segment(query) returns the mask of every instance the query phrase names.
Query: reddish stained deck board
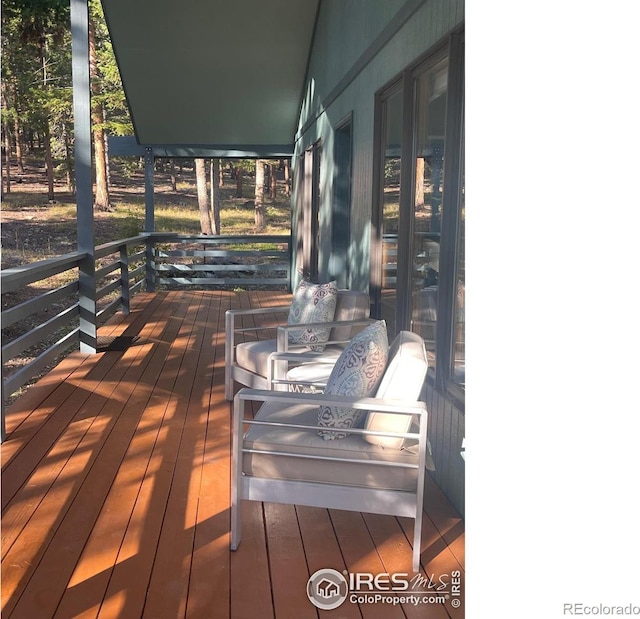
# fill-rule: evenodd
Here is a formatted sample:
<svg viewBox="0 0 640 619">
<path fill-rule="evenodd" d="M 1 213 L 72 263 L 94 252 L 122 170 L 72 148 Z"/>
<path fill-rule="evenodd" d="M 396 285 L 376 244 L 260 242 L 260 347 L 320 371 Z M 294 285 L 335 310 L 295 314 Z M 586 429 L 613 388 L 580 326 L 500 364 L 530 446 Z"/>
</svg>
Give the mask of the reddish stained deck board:
<svg viewBox="0 0 640 619">
<path fill-rule="evenodd" d="M 410 565 L 412 520 L 314 508 L 243 502 L 243 540 L 237 552 L 229 552 L 230 404 L 224 400 L 224 311 L 231 307 L 266 307 L 288 303 L 291 295 L 269 292 L 206 292 L 142 294 L 134 298 L 131 315 L 114 317 L 101 333 L 140 335 L 140 341 L 126 351 L 88 356 L 73 354 L 11 407 L 8 442 L 3 445 L 3 486 L 10 490 L 3 513 L 3 617 L 98 617 L 102 618 L 143 617 L 235 618 L 307 616 L 364 617 L 462 617 L 462 613 L 417 613 L 413 608 L 345 603 L 335 611 L 319 613 L 306 599 L 305 586 L 309 575 L 324 567 L 372 572 L 393 571 Z M 451 569 L 464 563 L 463 522 L 435 487 L 428 489 L 422 559 L 425 571 Z M 259 337 L 274 337 L 275 331 L 265 331 Z"/>
<path fill-rule="evenodd" d="M 47 539 L 37 543 L 37 568 L 33 573 L 25 573 L 6 608 L 10 610 L 15 603 L 15 616 L 53 616 L 86 541 L 100 513 L 106 496 L 117 472 L 121 469 L 127 446 L 135 434 L 140 417 L 144 411 L 144 406 L 130 406 L 124 391 L 122 396 L 116 395 L 97 406 L 92 405 L 95 398 L 79 411 L 78 424 L 91 424 L 90 430 L 83 438 L 83 442 L 75 452 L 70 454 L 65 468 L 68 472 L 66 477 L 74 481 L 74 493 L 68 493 L 61 504 L 55 494 L 48 492 L 34 518 L 29 521 L 29 531 L 40 536 L 43 529 L 47 530 Z M 143 374 L 154 381 L 163 360 L 162 346 L 155 346 L 159 354 L 153 354 Z M 144 381 L 138 381 L 135 371 L 129 370 L 129 389 L 139 396 L 147 391 Z M 49 529 L 37 515 L 59 512 L 55 526 Z M 117 364 L 117 379 L 122 378 L 125 362 Z M 131 347 L 124 356 L 134 356 L 141 348 Z M 170 320 L 164 332 L 168 339 L 172 337 Z M 100 360 L 96 354 L 96 367 L 114 353 L 109 353 Z M 62 476 L 57 485 L 62 488 L 69 483 Z M 28 594 L 24 596 L 20 595 L 28 583 Z M 22 551 L 30 551 L 36 544 L 32 543 Z M 181 304 L 185 312 L 188 307 L 188 300 Z M 20 542 L 28 538 L 23 532 Z"/>
<path fill-rule="evenodd" d="M 138 427 L 146 426 L 147 431 L 137 432 L 132 438 L 124 461 L 133 466 L 122 466 L 118 472 L 99 518 L 90 535 L 88 542 L 59 607 L 56 616 L 63 617 L 71 616 L 96 617 L 113 571 L 114 563 L 118 562 L 122 542 L 128 527 L 132 524 L 130 519 L 136 503 L 140 498 L 140 490 L 146 476 L 154 473 L 148 466 L 152 451 L 156 445 L 157 435 L 153 427 L 154 417 L 144 412 L 144 421 L 140 420 Z M 156 366 L 151 366 L 143 375 L 140 382 L 150 384 L 155 380 Z M 77 615 L 83 599 L 91 599 L 93 602 L 82 615 Z M 154 389 L 166 389 L 162 383 L 163 372 L 161 371 Z M 144 410 L 145 404 L 143 399 L 131 402 Z M 155 395 L 146 390 L 147 407 Z M 171 317 L 172 305 L 168 304 L 166 317 Z M 158 363 L 163 359 L 163 352 L 158 352 Z M 179 333 L 174 342 L 179 342 Z M 172 347 L 167 354 L 171 355 Z M 109 616 L 108 610 L 104 616 Z M 190 310 L 193 305 L 185 309 Z"/>
</svg>

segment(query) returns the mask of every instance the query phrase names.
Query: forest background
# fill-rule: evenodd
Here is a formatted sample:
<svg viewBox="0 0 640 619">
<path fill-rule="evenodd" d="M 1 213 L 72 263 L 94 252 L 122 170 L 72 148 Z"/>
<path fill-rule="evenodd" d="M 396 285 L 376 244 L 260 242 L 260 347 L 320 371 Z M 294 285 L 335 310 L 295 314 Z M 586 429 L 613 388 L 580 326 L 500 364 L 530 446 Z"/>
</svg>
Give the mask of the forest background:
<svg viewBox="0 0 640 619">
<path fill-rule="evenodd" d="M 68 0 L 2 0 L 2 269 L 74 251 L 77 243 L 74 173 L 70 13 Z M 156 159 L 154 185 L 157 230 L 187 234 L 216 234 L 287 233 L 290 229 L 290 169 L 288 160 Z M 90 22 L 89 44 L 92 99 L 91 115 L 93 144 L 94 208 L 96 244 L 133 236 L 142 231 L 144 219 L 144 162 L 136 157 L 109 157 L 108 137 L 134 134 L 118 69 L 99 0 L 89 0 Z"/>
<path fill-rule="evenodd" d="M 69 0 L 1 0 L 1 67 L 2 193 L 0 223 L 2 245 L 1 264 L 2 270 L 77 251 L 71 37 Z M 154 180 L 155 231 L 192 235 L 212 235 L 289 234 L 291 221 L 289 160 L 155 159 Z M 94 232 L 96 245 L 139 235 L 145 220 L 145 180 L 144 161 L 137 157 L 109 156 L 109 136 L 133 135 L 133 128 L 100 1 L 89 0 L 90 29 L 89 34 L 94 200 Z M 2 294 L 2 309 L 12 307 L 67 283 L 67 279 L 77 277 L 75 269 Z M 2 345 L 19 337 L 76 302 L 71 298 L 53 304 L 10 325 L 2 325 Z M 28 364 L 74 326 L 67 325 L 2 365 L 6 377 Z M 12 401 L 32 384 L 32 380 L 7 401 Z"/>
</svg>

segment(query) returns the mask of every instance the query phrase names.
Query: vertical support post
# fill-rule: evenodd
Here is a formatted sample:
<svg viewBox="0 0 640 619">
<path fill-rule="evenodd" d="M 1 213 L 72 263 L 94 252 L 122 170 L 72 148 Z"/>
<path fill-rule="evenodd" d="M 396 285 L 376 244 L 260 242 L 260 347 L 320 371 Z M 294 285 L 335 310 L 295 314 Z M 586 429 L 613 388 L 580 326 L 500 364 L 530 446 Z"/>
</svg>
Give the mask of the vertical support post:
<svg viewBox="0 0 640 619">
<path fill-rule="evenodd" d="M 451 36 L 449 42 L 449 65 L 445 135 L 446 141 L 444 160 L 443 202 L 441 207 L 440 266 L 438 284 L 437 315 L 439 319 L 436 324 L 436 387 L 444 391 L 451 375 L 454 361 L 455 307 L 455 302 L 457 291 L 457 272 L 459 244 L 459 232 L 461 208 L 461 190 L 463 181 L 464 133 L 464 66 L 465 50 L 464 35 L 460 33 Z"/>
<path fill-rule="evenodd" d="M 120 261 L 121 275 L 120 279 L 121 285 L 121 306 L 124 314 L 130 314 L 130 283 L 129 270 L 128 249 L 126 244 L 120 247 Z"/>
<path fill-rule="evenodd" d="M 4 442 L 6 435 L 5 407 L 4 386 L 4 378 L 0 378 L 0 403 L 1 407 L 0 414 L 0 443 Z"/>
<path fill-rule="evenodd" d="M 144 159 L 145 167 L 145 232 L 155 232 L 154 192 L 154 157 L 152 147 L 146 146 Z"/>
<path fill-rule="evenodd" d="M 145 233 L 153 233 L 155 230 L 154 184 L 154 157 L 152 147 L 146 146 L 144 159 L 145 165 Z M 154 244 L 153 239 L 148 237 L 146 241 L 146 254 L 145 258 L 146 270 L 146 290 L 150 292 L 155 291 L 155 267 Z"/>
<path fill-rule="evenodd" d="M 145 280 L 146 290 L 149 292 L 155 292 L 155 266 L 154 243 L 153 237 L 149 236 L 146 238 L 145 261 L 146 269 Z"/>
<path fill-rule="evenodd" d="M 288 252 L 287 261 L 287 277 L 288 291 L 290 294 L 293 290 L 293 284 L 294 254 L 293 250 L 294 238 L 293 229 L 289 235 L 288 243 L 287 248 Z"/>
<path fill-rule="evenodd" d="M 95 354 L 97 346 L 97 319 L 95 265 L 93 197 L 93 190 L 91 160 L 91 122 L 90 118 L 91 100 L 89 70 L 89 21 L 88 0 L 71 0 L 72 60 L 75 156 L 78 251 L 86 253 L 79 266 L 80 351 Z"/>
</svg>

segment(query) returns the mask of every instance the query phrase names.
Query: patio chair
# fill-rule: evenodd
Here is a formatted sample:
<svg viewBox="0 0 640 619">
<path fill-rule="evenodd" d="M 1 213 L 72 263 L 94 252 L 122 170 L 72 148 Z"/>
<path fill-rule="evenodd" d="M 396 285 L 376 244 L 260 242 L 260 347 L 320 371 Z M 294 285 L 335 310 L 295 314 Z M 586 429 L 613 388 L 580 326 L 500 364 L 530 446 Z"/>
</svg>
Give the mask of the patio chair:
<svg viewBox="0 0 640 619">
<path fill-rule="evenodd" d="M 414 518 L 412 568 L 419 571 L 425 468 L 433 469 L 427 434 L 427 411 L 425 403 L 420 400 L 428 365 L 424 342 L 417 334 L 404 331 L 397 336 L 388 351 L 370 397 L 367 391 L 350 390 L 350 395 L 340 395 L 340 385 L 357 383 L 352 374 L 342 383 L 335 379 L 345 368 L 359 366 L 369 376 L 373 376 L 367 364 L 352 363 L 354 352 L 350 343 L 335 365 L 324 393 L 318 394 L 241 389 L 234 399 L 232 480 L 231 495 L 231 550 L 237 550 L 241 540 L 241 505 L 243 500 L 283 503 L 409 517 Z M 253 420 L 246 416 L 246 406 L 252 402 L 263 402 Z M 367 328 L 352 340 L 364 339 Z M 248 424 L 248 430 L 243 433 L 243 424 Z"/>
<path fill-rule="evenodd" d="M 273 353 L 284 352 L 300 354 L 298 365 L 319 358 L 332 363 L 321 377 L 327 378 L 333 364 L 349 341 L 357 332 L 372 322 L 369 318 L 370 300 L 367 292 L 337 289 L 335 300 L 335 309 L 332 320 L 328 322 L 314 322 L 287 324 L 287 318 L 291 310 L 291 306 L 282 306 L 244 310 L 227 310 L 225 317 L 225 396 L 230 402 L 233 398 L 234 381 L 249 387 L 261 389 L 272 389 L 274 378 L 278 378 L 278 374 L 272 374 L 272 367 L 277 373 L 282 364 L 270 364 L 270 357 Z M 291 343 L 292 333 L 300 333 L 304 331 L 322 330 L 329 336 L 320 346 L 310 343 Z M 256 318 L 278 315 L 282 318 L 280 324 L 259 325 L 254 327 L 241 326 L 243 318 L 251 317 Z M 252 332 L 258 336 L 260 331 L 276 329 L 276 338 L 251 341 L 237 343 L 238 338 Z M 293 368 L 295 362 L 289 362 Z"/>
</svg>

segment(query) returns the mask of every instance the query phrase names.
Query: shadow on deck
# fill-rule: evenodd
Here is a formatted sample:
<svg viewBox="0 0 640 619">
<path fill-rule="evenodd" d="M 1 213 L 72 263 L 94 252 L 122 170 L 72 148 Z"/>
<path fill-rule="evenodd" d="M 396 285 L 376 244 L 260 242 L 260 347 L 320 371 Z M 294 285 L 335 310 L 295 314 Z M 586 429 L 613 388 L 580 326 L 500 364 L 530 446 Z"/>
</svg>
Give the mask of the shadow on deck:
<svg viewBox="0 0 640 619">
<path fill-rule="evenodd" d="M 411 520 L 325 509 L 248 502 L 243 510 L 243 541 L 237 553 L 229 552 L 230 404 L 224 398 L 224 312 L 231 308 L 288 304 L 291 295 L 276 292 L 178 291 L 136 295 L 129 316 L 118 315 L 99 331 L 105 350 L 93 356 L 74 352 L 7 409 L 7 438 L 2 447 L 2 618 L 164 618 L 184 617 L 223 618 L 380 617 L 464 617 L 464 606 L 449 596 L 452 574 L 459 571 L 464 581 L 464 523 L 430 478 L 425 499 L 422 558 L 423 573 L 434 578 L 433 596 L 445 581 L 447 598 L 427 605 L 346 602 L 334 611 L 318 611 L 308 600 L 305 586 L 310 575 L 321 568 L 375 573 L 411 572 Z"/>
</svg>

